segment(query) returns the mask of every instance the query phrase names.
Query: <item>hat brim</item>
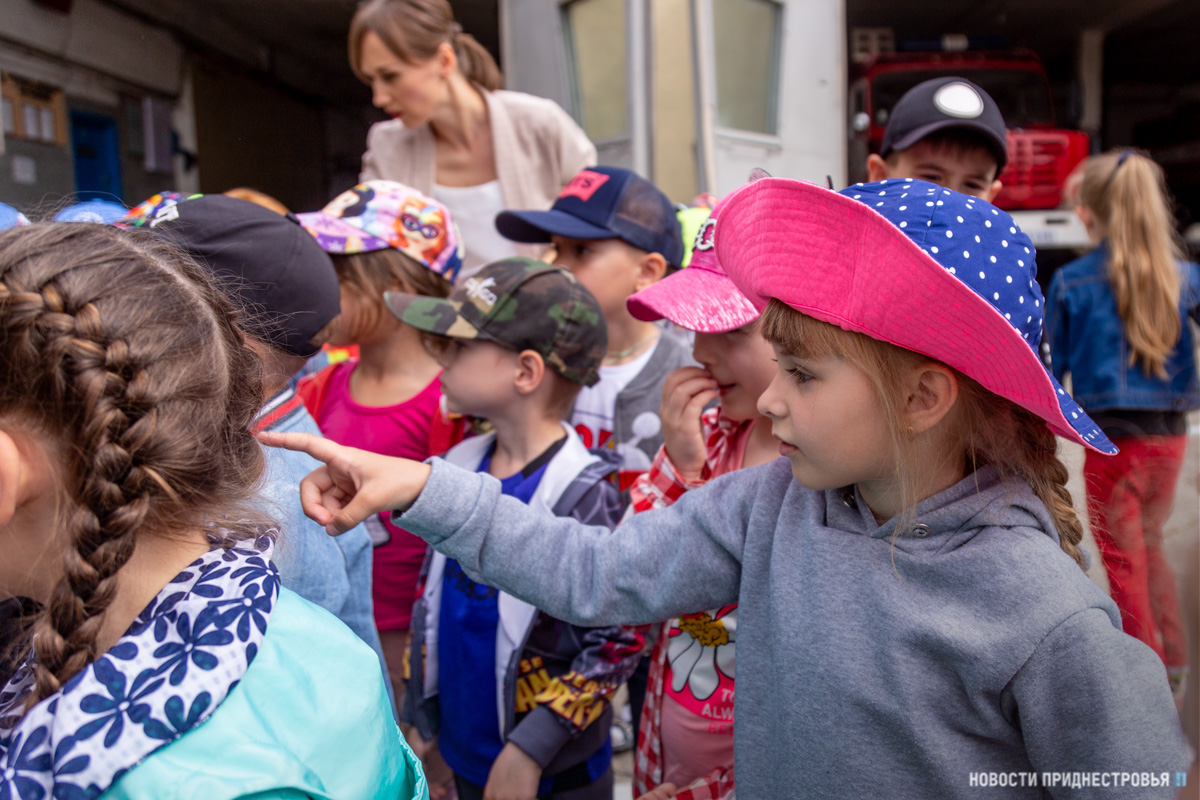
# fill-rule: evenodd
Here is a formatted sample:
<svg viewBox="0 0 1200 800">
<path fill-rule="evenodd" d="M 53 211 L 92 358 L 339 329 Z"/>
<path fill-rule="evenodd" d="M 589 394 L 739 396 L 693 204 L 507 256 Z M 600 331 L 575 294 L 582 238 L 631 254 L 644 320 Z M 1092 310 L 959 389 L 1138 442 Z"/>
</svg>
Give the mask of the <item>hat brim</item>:
<svg viewBox="0 0 1200 800">
<path fill-rule="evenodd" d="M 1101 453 L 1112 454 L 1118 450 L 1049 373 L 1034 350 L 996 308 L 946 270 L 901 231 L 868 206 L 822 187 L 794 180 L 767 178 L 746 185 L 728 198 L 716 227 L 716 248 L 721 265 L 744 294 L 759 309 L 774 297 L 806 315 L 936 359 L 1045 420 L 1056 434 Z"/>
<path fill-rule="evenodd" d="M 996 178 L 1003 171 L 1007 163 L 1007 140 L 998 138 L 994 130 L 982 122 L 968 119 L 943 119 L 915 128 L 891 144 L 891 150 L 880 154 L 886 158 L 890 153 L 906 150 L 936 131 L 948 128 L 965 128 L 982 134 L 988 143 L 990 152 L 997 161 Z"/>
<path fill-rule="evenodd" d="M 727 276 L 704 268 L 694 263 L 691 267 L 681 270 L 630 296 L 627 300 L 627 308 L 634 317 L 643 321 L 655 321 L 664 318 L 687 330 L 703 333 L 721 333 L 737 329 L 758 319 L 760 313 Z"/>
<path fill-rule="evenodd" d="M 463 339 L 486 339 L 489 338 L 460 314 L 458 305 L 451 300 L 426 296 L 394 292 L 384 292 L 384 301 L 390 312 L 401 321 L 424 332 L 440 336 Z"/>
<path fill-rule="evenodd" d="M 546 211 L 505 211 L 496 216 L 495 225 L 498 232 L 507 239 L 522 243 L 550 243 L 552 234 L 575 239 L 590 240 L 620 238 L 616 232 L 592 224 L 565 212 L 553 209 Z"/>
<path fill-rule="evenodd" d="M 390 244 L 337 217 L 327 214 L 322 211 L 300 213 L 295 215 L 301 224 L 315 239 L 325 252 L 337 254 L 352 254 L 377 251 L 389 248 Z"/>
</svg>

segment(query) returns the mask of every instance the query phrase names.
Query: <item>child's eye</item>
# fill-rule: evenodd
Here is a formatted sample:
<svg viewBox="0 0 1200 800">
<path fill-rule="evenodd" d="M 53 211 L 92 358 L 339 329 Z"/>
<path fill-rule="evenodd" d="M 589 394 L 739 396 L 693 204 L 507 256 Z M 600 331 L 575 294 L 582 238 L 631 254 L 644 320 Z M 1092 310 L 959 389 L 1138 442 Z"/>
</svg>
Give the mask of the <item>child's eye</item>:
<svg viewBox="0 0 1200 800">
<path fill-rule="evenodd" d="M 786 369 L 787 374 L 793 378 L 798 384 L 804 384 L 814 377 L 796 367 Z"/>
</svg>

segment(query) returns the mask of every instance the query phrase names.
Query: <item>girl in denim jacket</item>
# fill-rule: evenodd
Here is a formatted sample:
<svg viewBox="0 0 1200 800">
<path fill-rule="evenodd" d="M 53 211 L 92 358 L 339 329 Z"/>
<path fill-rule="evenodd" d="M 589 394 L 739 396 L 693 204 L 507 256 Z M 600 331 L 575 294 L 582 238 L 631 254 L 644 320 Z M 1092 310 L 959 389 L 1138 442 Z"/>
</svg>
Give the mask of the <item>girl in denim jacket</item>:
<svg viewBox="0 0 1200 800">
<path fill-rule="evenodd" d="M 1125 630 L 1150 645 L 1163 659 L 1174 681 L 1180 679 L 1188 661 L 1174 580 L 1162 551 L 1162 526 L 1169 515 L 1185 449 L 1186 411 L 1200 407 L 1193 335 L 1185 319 L 1200 313 L 1200 266 L 1183 260 L 1176 240 L 1161 168 L 1139 152 L 1128 150 L 1093 157 L 1085 164 L 1078 211 L 1098 249 L 1062 268 L 1050 284 L 1046 328 L 1054 374 L 1060 381 L 1071 372 L 1074 397 L 1122 451 L 1112 459 L 1086 455 L 1084 470 L 1090 519 Z"/>
</svg>

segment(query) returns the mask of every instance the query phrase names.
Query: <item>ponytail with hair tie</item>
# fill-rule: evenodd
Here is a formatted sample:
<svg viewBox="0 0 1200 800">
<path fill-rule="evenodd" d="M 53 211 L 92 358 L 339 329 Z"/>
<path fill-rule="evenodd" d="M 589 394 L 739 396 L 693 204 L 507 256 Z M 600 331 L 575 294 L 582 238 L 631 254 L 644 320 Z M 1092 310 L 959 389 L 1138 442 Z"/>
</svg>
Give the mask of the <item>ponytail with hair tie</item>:
<svg viewBox="0 0 1200 800">
<path fill-rule="evenodd" d="M 1093 214 L 1105 234 L 1108 253 L 1108 275 L 1130 350 L 1129 364 L 1141 363 L 1145 372 L 1166 379 L 1166 361 L 1178 343 L 1183 328 L 1178 307 L 1182 286 L 1179 264 L 1183 253 L 1177 242 L 1174 217 L 1161 168 L 1143 152 L 1131 148 L 1088 158 L 1080 188 L 1080 203 Z"/>
</svg>

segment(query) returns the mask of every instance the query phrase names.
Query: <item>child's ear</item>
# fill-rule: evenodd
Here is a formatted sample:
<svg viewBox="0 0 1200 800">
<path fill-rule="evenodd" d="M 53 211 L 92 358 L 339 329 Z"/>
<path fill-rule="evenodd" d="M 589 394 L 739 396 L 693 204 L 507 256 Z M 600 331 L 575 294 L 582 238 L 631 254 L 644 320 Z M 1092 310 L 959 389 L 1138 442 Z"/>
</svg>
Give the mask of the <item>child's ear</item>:
<svg viewBox="0 0 1200 800">
<path fill-rule="evenodd" d="M 1000 180 L 996 179 L 992 183 L 987 195 L 986 199 L 989 203 L 992 202 L 1004 186 Z"/>
<path fill-rule="evenodd" d="M 888 166 L 884 158 L 877 154 L 872 154 L 868 155 L 866 166 L 867 166 L 868 182 L 877 182 L 886 179 L 890 177 Z"/>
<path fill-rule="evenodd" d="M 32 451 L 27 447 L 22 447 L 12 435 L 0 428 L 0 528 L 11 521 L 19 507 L 42 493 L 53 489 L 49 463 L 44 461 L 45 453 L 35 446 Z"/>
<path fill-rule="evenodd" d="M 667 264 L 664 257 L 660 254 L 647 252 L 639 259 L 637 275 L 635 281 L 635 291 L 639 291 L 655 283 L 665 276 L 667 268 Z"/>
<path fill-rule="evenodd" d="M 546 375 L 546 365 L 541 355 L 534 350 L 525 350 L 518 354 L 517 370 L 514 376 L 514 387 L 520 395 L 531 395 L 543 382 Z"/>
<path fill-rule="evenodd" d="M 925 362 L 914 368 L 909 385 L 909 393 L 906 404 L 906 410 L 909 424 L 915 434 L 923 433 L 938 424 L 953 408 L 957 400 L 959 389 L 957 377 L 953 370 L 938 362 Z"/>
</svg>

